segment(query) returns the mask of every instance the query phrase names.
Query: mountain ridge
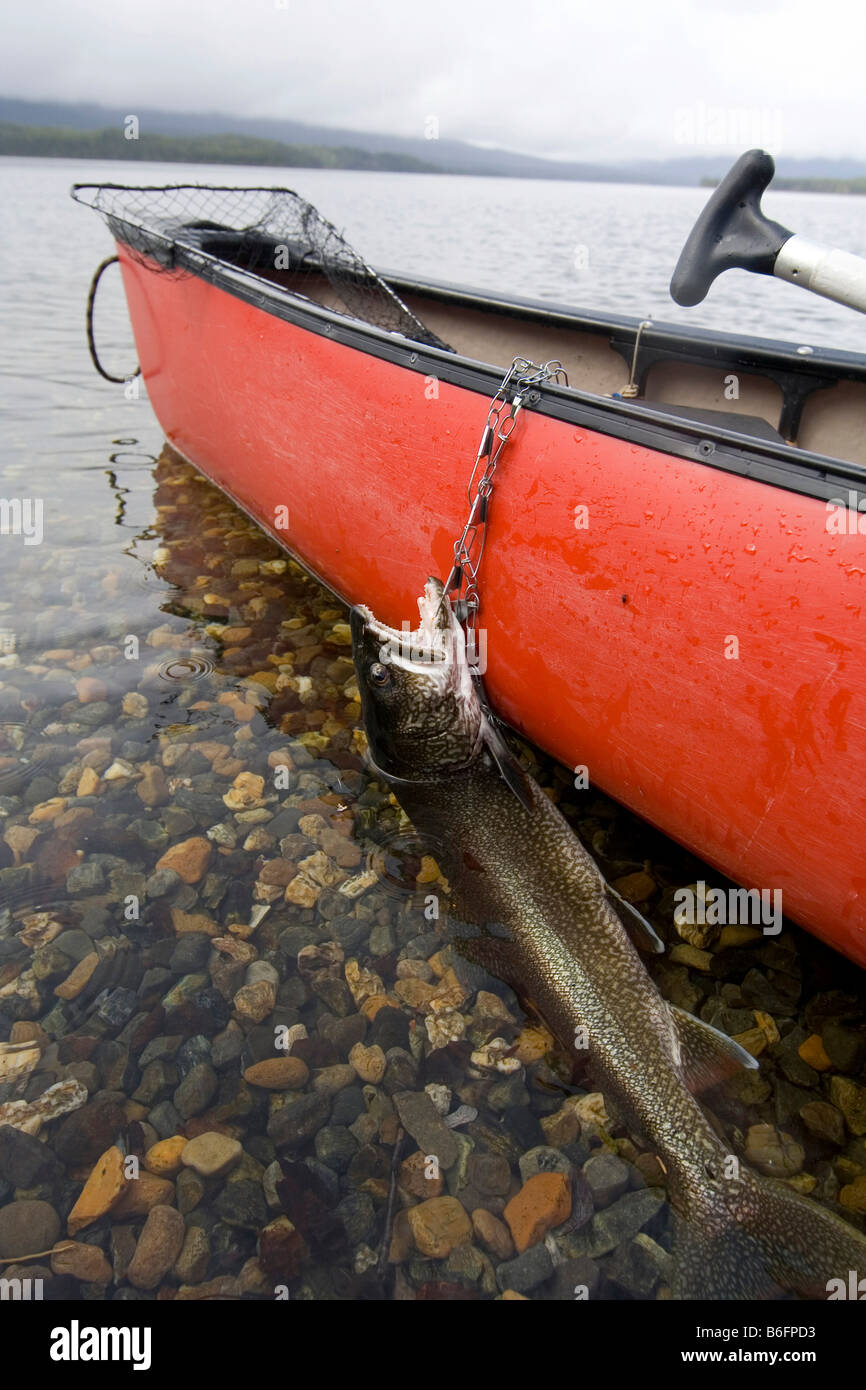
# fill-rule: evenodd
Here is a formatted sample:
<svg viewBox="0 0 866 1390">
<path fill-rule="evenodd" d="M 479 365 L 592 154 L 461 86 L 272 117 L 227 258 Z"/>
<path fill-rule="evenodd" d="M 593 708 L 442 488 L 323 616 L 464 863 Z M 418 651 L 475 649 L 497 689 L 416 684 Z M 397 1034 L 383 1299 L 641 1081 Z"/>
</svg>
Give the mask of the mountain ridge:
<svg viewBox="0 0 866 1390">
<path fill-rule="evenodd" d="M 602 182 L 649 183 L 676 186 L 697 186 L 705 179 L 720 179 L 734 161 L 734 153 L 692 152 L 661 159 L 640 159 L 612 162 L 561 161 L 513 151 L 480 147 L 461 140 L 400 136 L 309 123 L 287 118 L 242 117 L 218 112 L 176 112 L 142 106 L 136 111 L 90 102 L 61 102 L 0 96 L 0 123 L 94 132 L 122 126 L 126 116 L 137 115 L 142 131 L 155 136 L 191 137 L 242 136 L 289 145 L 360 151 L 375 155 L 415 159 L 444 173 Z M 866 162 L 847 157 L 781 157 L 777 161 L 779 175 L 789 179 L 852 179 L 866 177 Z"/>
</svg>

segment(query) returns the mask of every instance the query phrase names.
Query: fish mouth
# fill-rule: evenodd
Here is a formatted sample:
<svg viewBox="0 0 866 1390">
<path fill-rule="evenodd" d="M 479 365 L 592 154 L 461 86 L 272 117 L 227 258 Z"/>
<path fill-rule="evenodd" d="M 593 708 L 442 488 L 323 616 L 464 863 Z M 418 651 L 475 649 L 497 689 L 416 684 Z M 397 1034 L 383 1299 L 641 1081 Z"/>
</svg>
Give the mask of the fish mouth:
<svg viewBox="0 0 866 1390">
<path fill-rule="evenodd" d="M 465 747 L 477 751 L 484 729 L 483 713 L 466 652 L 466 638 L 440 579 L 430 576 L 418 601 L 419 624 L 411 631 L 407 622 L 398 629 L 378 620 L 367 605 L 354 606 L 349 619 L 369 742 L 381 744 L 379 762 L 386 777 L 400 775 L 393 767 L 392 745 L 395 737 L 425 750 L 430 766 L 448 765 L 443 756 L 454 758 L 445 748 L 447 731 Z M 397 680 L 381 697 L 368 677 L 368 662 L 391 666 Z M 386 735 L 386 727 L 396 723 L 397 732 Z M 461 754 L 460 766 L 467 761 Z"/>
<path fill-rule="evenodd" d="M 466 666 L 465 641 L 462 630 L 455 617 L 441 581 L 431 576 L 427 581 L 418 602 L 420 622 L 417 628 L 410 631 L 406 623 L 399 630 L 379 621 L 368 607 L 359 604 L 354 611 L 368 632 L 382 643 L 378 658 L 385 664 L 392 663 L 408 670 L 430 672 L 431 667 L 448 670 L 453 664 Z"/>
</svg>

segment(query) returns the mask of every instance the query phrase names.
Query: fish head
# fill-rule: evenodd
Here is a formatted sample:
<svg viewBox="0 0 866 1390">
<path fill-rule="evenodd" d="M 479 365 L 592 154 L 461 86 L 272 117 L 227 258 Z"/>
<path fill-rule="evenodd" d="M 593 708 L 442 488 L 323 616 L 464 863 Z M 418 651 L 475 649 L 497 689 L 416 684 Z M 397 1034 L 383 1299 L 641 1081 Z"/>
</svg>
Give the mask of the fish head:
<svg viewBox="0 0 866 1390">
<path fill-rule="evenodd" d="M 441 580 L 429 578 L 418 601 L 420 624 L 414 631 L 391 628 L 376 619 L 369 608 L 361 606 L 352 609 L 350 624 L 363 719 L 372 760 L 387 777 L 421 780 L 465 766 L 482 753 L 485 721 L 468 663 L 464 631 L 455 616 Z"/>
</svg>

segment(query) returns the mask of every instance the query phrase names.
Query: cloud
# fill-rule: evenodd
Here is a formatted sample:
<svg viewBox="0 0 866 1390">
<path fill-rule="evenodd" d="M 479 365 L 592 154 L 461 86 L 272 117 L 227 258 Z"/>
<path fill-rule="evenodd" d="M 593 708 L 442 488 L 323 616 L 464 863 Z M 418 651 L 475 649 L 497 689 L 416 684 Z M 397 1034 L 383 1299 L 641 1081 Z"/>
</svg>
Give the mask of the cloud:
<svg viewBox="0 0 866 1390">
<path fill-rule="evenodd" d="M 735 128 L 739 112 L 781 123 L 785 154 L 866 155 L 861 91 L 866 12 L 843 0 L 785 0 L 621 0 L 605 7 L 592 0 L 561 0 L 531 9 L 521 0 L 323 0 L 246 0 L 151 0 L 135 5 L 108 0 L 44 0 L 37 6 L 18 6 L 7 18 L 0 87 L 7 95 L 194 111 L 217 110 L 245 116 L 289 117 L 315 123 L 421 136 L 427 115 L 437 115 L 442 135 L 542 154 L 596 160 L 675 154 L 683 110 L 727 112 L 716 129 Z M 736 140 L 717 149 L 741 149 Z"/>
</svg>

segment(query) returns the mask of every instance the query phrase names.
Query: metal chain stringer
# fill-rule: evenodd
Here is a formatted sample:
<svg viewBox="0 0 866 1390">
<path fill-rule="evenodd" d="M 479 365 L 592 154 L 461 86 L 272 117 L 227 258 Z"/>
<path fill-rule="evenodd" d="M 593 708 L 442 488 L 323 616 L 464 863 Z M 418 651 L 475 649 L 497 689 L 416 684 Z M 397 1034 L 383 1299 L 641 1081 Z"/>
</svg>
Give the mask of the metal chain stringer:
<svg viewBox="0 0 866 1390">
<path fill-rule="evenodd" d="M 553 382 L 568 385 L 567 375 L 559 360 L 553 359 L 540 366 L 522 357 L 515 357 L 490 403 L 486 422 L 467 490 L 469 514 L 461 534 L 454 546 L 454 560 L 451 572 L 444 587 L 451 600 L 455 615 L 466 628 L 467 650 L 471 665 L 477 665 L 476 625 L 480 602 L 478 575 L 485 547 L 488 512 L 495 474 L 502 452 L 512 435 L 520 413 L 526 403 L 534 404 L 540 397 L 539 386 Z"/>
</svg>

